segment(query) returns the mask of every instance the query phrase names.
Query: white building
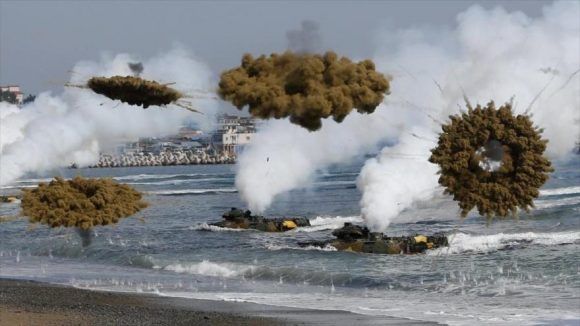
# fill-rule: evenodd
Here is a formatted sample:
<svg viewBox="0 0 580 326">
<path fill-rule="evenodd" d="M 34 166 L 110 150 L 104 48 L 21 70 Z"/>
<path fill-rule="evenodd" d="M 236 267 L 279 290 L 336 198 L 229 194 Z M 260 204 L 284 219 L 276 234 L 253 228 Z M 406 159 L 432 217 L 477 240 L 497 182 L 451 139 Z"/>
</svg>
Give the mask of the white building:
<svg viewBox="0 0 580 326">
<path fill-rule="evenodd" d="M 0 88 L 2 91 L 3 92 L 9 92 L 15 94 L 16 100 L 16 104 L 21 105 L 24 99 L 24 95 L 21 91 L 20 87 L 16 85 L 9 85 L 7 86 L 0 86 Z"/>
<path fill-rule="evenodd" d="M 243 147 L 251 142 L 255 132 L 240 132 L 235 128 L 229 128 L 222 136 L 222 140 L 224 151 L 225 151 L 231 154 L 239 154 L 239 153 Z"/>
</svg>

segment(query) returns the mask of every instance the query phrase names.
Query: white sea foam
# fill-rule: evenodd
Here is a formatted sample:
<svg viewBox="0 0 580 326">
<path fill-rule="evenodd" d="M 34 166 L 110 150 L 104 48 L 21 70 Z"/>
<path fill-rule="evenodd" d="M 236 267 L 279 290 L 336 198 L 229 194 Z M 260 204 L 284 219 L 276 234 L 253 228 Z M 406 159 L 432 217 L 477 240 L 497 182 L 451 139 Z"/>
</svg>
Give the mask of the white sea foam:
<svg viewBox="0 0 580 326">
<path fill-rule="evenodd" d="M 174 185 L 188 183 L 200 182 L 213 181 L 227 180 L 231 180 L 233 179 L 225 178 L 203 178 L 199 179 L 175 179 L 160 181 L 145 181 L 131 182 L 127 182 L 127 184 L 136 185 Z"/>
<path fill-rule="evenodd" d="M 197 180 L 183 179 L 179 179 L 175 180 L 155 181 L 146 182 L 148 181 L 130 182 L 126 182 L 126 184 L 135 185 L 174 185 L 186 183 L 191 181 L 195 181 Z"/>
<path fill-rule="evenodd" d="M 211 189 L 189 189 L 169 190 L 165 190 L 149 191 L 146 193 L 153 195 L 176 195 L 195 194 L 218 193 L 234 193 L 238 191 L 234 188 L 213 188 Z"/>
<path fill-rule="evenodd" d="M 328 244 L 327 245 L 323 247 L 319 247 L 310 245 L 305 247 L 282 245 L 268 244 L 266 247 L 267 249 L 272 251 L 287 250 L 294 250 L 315 251 L 336 251 L 338 250 L 334 247 Z"/>
<path fill-rule="evenodd" d="M 342 181 L 344 180 L 340 180 L 338 181 L 322 181 L 316 182 L 312 185 L 319 187 L 328 186 L 349 185 L 356 185 L 356 181 L 354 180 L 350 180 Z"/>
<path fill-rule="evenodd" d="M 534 206 L 535 204 L 536 209 L 544 209 L 561 206 L 573 205 L 580 204 L 580 197 L 571 197 L 569 198 L 565 198 L 553 200 L 539 200 L 535 201 Z"/>
<path fill-rule="evenodd" d="M 318 216 L 310 221 L 311 226 L 307 227 L 301 227 L 289 232 L 315 232 L 325 230 L 337 229 L 343 226 L 345 222 L 358 223 L 364 222 L 360 216 Z"/>
<path fill-rule="evenodd" d="M 324 172 L 326 173 L 322 173 L 319 175 L 323 177 L 342 176 L 357 176 L 360 174 L 357 172 Z"/>
<path fill-rule="evenodd" d="M 16 183 L 34 183 L 45 182 L 49 182 L 54 179 L 50 178 L 32 178 L 30 179 L 24 179 L 16 181 Z"/>
<path fill-rule="evenodd" d="M 429 250 L 427 253 L 431 255 L 435 255 L 451 253 L 451 254 L 467 252 L 490 252 L 502 249 L 514 245 L 525 243 L 532 245 L 552 245 L 571 244 L 580 241 L 580 231 L 568 231 L 566 232 L 540 233 L 532 232 L 507 234 L 501 233 L 490 235 L 471 235 L 463 233 L 457 233 L 449 236 L 449 247 L 442 248 L 434 250 Z"/>
<path fill-rule="evenodd" d="M 208 223 L 202 223 L 196 226 L 190 227 L 190 229 L 194 230 L 198 230 L 216 232 L 234 232 L 249 231 L 252 229 L 238 229 L 221 227 L 207 224 Z"/>
<path fill-rule="evenodd" d="M 171 178 L 176 177 L 181 175 L 177 174 L 138 174 L 136 175 L 129 175 L 123 176 L 113 177 L 113 179 L 120 180 L 133 180 L 152 179 L 160 179 Z"/>
<path fill-rule="evenodd" d="M 580 193 L 580 186 L 573 186 L 571 187 L 556 188 L 548 189 L 544 189 L 540 190 L 540 195 L 545 196 L 560 195 L 575 194 Z"/>
<path fill-rule="evenodd" d="M 253 268 L 252 266 L 247 266 L 228 263 L 216 263 L 206 260 L 201 261 L 203 262 L 189 264 L 185 263 L 171 264 L 161 268 L 164 270 L 180 273 L 209 276 L 230 278 L 242 275 Z M 158 266 L 155 266 L 156 269 L 162 269 Z"/>
<path fill-rule="evenodd" d="M 113 177 L 113 179 L 120 180 L 133 180 L 154 179 L 160 179 L 179 178 L 177 177 L 185 178 L 201 176 L 224 175 L 223 173 L 191 173 L 189 174 L 141 174 L 121 176 Z"/>
<path fill-rule="evenodd" d="M 310 224 L 313 226 L 331 225 L 335 225 L 340 224 L 341 227 L 345 222 L 349 222 L 358 223 L 363 222 L 362 218 L 359 216 L 318 216 L 315 218 L 310 220 Z"/>
<path fill-rule="evenodd" d="M 12 186 L 0 186 L 0 189 L 13 189 L 30 188 L 34 188 L 38 186 L 36 185 L 16 185 Z"/>
</svg>

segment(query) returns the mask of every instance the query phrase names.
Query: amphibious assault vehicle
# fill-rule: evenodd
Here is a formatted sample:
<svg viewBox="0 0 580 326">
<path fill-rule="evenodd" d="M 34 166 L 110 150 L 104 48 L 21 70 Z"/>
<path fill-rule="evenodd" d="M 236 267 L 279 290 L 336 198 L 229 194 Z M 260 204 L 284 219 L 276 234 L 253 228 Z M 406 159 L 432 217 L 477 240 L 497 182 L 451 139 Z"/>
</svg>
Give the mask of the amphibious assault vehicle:
<svg viewBox="0 0 580 326">
<path fill-rule="evenodd" d="M 20 198 L 20 196 L 18 195 L 0 195 L 0 203 L 15 203 L 19 202 Z"/>
<path fill-rule="evenodd" d="M 340 251 L 347 251 L 380 254 L 414 254 L 423 253 L 427 250 L 448 246 L 448 239 L 444 234 L 438 233 L 431 236 L 419 235 L 395 237 L 390 237 L 378 232 L 370 232 L 368 228 L 355 225 L 351 223 L 345 223 L 343 227 L 332 232 L 336 239 L 324 241 L 318 241 L 302 242 L 298 244 L 304 247 L 311 246 L 324 248 L 330 245 Z"/>
<path fill-rule="evenodd" d="M 222 221 L 210 224 L 210 225 L 227 228 L 242 229 L 254 229 L 266 232 L 285 232 L 299 227 L 310 226 L 310 223 L 308 219 L 304 217 L 272 218 L 266 218 L 262 216 L 252 215 L 251 211 L 247 210 L 245 211 L 235 208 L 231 208 L 231 210 L 226 212 L 222 215 L 223 219 Z"/>
</svg>

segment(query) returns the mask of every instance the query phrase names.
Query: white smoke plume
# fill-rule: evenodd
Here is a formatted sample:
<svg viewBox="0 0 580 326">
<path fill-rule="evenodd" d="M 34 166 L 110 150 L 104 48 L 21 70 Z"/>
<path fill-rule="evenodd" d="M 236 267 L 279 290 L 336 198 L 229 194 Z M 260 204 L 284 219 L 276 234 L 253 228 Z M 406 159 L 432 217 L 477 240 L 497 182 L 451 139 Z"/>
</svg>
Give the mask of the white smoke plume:
<svg viewBox="0 0 580 326">
<path fill-rule="evenodd" d="M 242 198 L 248 205 L 251 210 L 261 212 L 268 208 L 276 196 L 291 190 L 307 186 L 311 183 L 318 169 L 326 168 L 328 165 L 347 162 L 366 153 L 376 147 L 378 142 L 389 136 L 395 136 L 401 127 L 396 120 L 390 119 L 386 113 L 384 107 L 379 107 L 373 115 L 351 114 L 340 124 L 330 120 L 323 121 L 323 127 L 318 132 L 310 132 L 303 128 L 284 120 L 268 121 L 258 132 L 252 142 L 239 157 L 237 166 L 236 185 Z"/>
<path fill-rule="evenodd" d="M 545 129 L 544 136 L 549 140 L 547 155 L 556 160 L 570 153 L 580 135 L 580 75 L 580 6 L 578 2 L 557 2 L 543 9 L 543 16 L 535 19 L 518 12 L 510 13 L 501 8 L 486 10 L 477 5 L 458 15 L 456 31 L 436 33 L 417 30 L 399 32 L 395 40 L 388 35 L 386 45 L 375 60 L 381 69 L 394 74 L 392 98 L 399 99 L 390 102 L 387 106 L 397 112 L 410 108 L 430 114 L 433 118 L 409 121 L 411 128 L 401 135 L 399 144 L 391 148 L 385 148 L 377 158 L 367 161 L 358 180 L 358 186 L 362 193 L 361 210 L 364 219 L 373 230 L 384 231 L 395 217 L 404 209 L 409 207 L 417 200 L 426 200 L 437 192 L 437 167 L 427 162 L 431 148 L 435 146 L 440 124 L 434 121 L 447 121 L 447 115 L 459 113 L 465 106 L 463 95 L 467 96 L 471 103 L 485 104 L 491 100 L 500 105 L 515 97 L 515 114 L 530 112 L 535 124 Z"/>
<path fill-rule="evenodd" d="M 40 173 L 67 166 L 74 162 L 80 166 L 84 166 L 96 163 L 100 151 L 105 150 L 122 141 L 133 141 L 141 137 L 157 137 L 175 133 L 184 123 L 193 121 L 207 128 L 211 125 L 217 105 L 214 100 L 195 100 L 194 104 L 202 109 L 205 115 L 195 114 L 172 105 L 164 108 L 152 107 L 145 109 L 110 100 L 87 89 L 65 88 L 62 94 L 54 95 L 49 92 L 39 94 L 35 101 L 20 108 L 4 103 L 0 103 L 0 185 L 8 184 L 28 173 Z M 144 70 L 141 77 L 165 83 L 175 82 L 172 87 L 186 94 L 190 94 L 196 90 L 211 88 L 212 75 L 208 67 L 194 58 L 184 49 L 177 47 L 165 54 L 143 61 Z M 82 84 L 94 76 L 133 75 L 128 64 L 137 61 L 128 54 L 120 54 L 115 56 L 104 56 L 100 62 L 80 62 L 74 67 L 71 82 L 75 84 Z"/>
</svg>

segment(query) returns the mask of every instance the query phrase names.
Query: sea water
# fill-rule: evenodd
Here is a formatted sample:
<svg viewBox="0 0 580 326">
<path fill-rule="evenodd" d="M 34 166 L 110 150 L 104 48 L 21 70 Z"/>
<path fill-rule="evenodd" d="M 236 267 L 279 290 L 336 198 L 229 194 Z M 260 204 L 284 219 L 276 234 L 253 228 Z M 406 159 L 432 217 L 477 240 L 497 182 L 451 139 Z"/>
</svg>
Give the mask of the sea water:
<svg viewBox="0 0 580 326">
<path fill-rule="evenodd" d="M 388 235 L 443 232 L 449 234 L 450 246 L 420 255 L 378 255 L 338 252 L 332 248 L 298 247 L 298 241 L 331 239 L 331 230 L 342 226 L 344 222 L 362 223 L 358 204 L 360 196 L 355 181 L 362 164 L 333 167 L 319 172 L 311 184 L 278 197 L 265 215 L 282 216 L 307 216 L 313 225 L 281 234 L 211 227 L 208 223 L 220 220 L 221 214 L 232 207 L 243 207 L 234 185 L 235 169 L 233 165 L 154 167 L 62 170 L 57 173 L 63 176 L 112 177 L 143 191 L 150 206 L 135 216 L 120 221 L 117 225 L 95 228 L 92 244 L 83 249 L 79 235 L 72 229 L 50 229 L 45 226 L 30 227 L 27 221 L 21 220 L 0 223 L 0 277 L 31 279 L 92 289 L 152 293 L 169 296 L 234 301 L 243 301 L 294 307 L 345 310 L 363 314 L 392 316 L 460 325 L 483 324 L 540 324 L 579 325 L 580 314 L 580 156 L 556 164 L 556 170 L 543 188 L 532 213 L 520 213 L 519 219 L 488 221 L 474 214 L 462 220 L 457 205 L 440 190 L 434 199 L 419 203 L 403 212 L 389 228 Z M 14 192 L 16 188 L 32 187 L 50 176 L 34 176 L 0 190 L 4 193 Z M 19 204 L 2 204 L 0 215 L 13 215 L 19 212 Z"/>
</svg>

